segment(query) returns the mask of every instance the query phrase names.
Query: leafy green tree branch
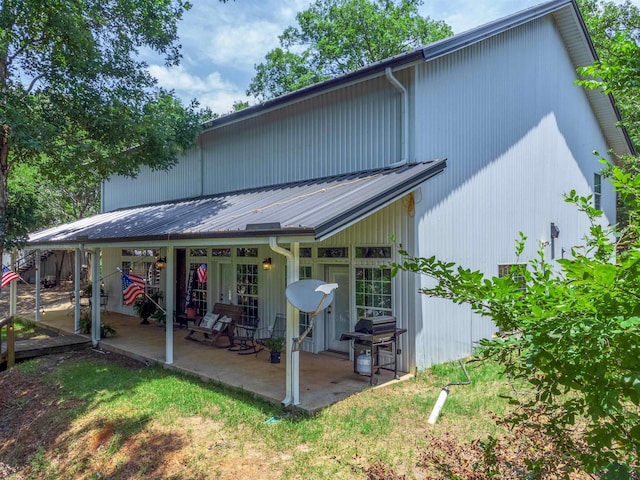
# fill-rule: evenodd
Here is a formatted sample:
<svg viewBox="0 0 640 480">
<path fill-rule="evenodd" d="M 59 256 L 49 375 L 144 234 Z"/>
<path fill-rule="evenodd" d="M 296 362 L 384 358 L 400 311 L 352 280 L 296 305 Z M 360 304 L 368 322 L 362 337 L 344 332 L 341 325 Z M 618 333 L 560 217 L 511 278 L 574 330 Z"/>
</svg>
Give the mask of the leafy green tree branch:
<svg viewBox="0 0 640 480">
<path fill-rule="evenodd" d="M 567 451 L 587 472 L 601 472 L 614 462 L 638 468 L 638 455 L 640 448 L 640 311 L 640 243 L 632 233 L 638 230 L 637 215 L 624 233 L 602 225 L 601 212 L 593 207 L 591 198 L 572 192 L 566 196 L 566 201 L 575 205 L 592 222 L 583 246 L 571 248 L 571 257 L 548 263 L 541 247 L 536 257 L 513 267 L 510 275 L 490 278 L 483 274 L 434 257 L 426 258 L 415 257 L 401 249 L 402 261 L 392 264 L 392 272 L 409 271 L 432 278 L 432 284 L 419 290 L 426 296 L 447 299 L 457 304 L 469 304 L 475 313 L 493 319 L 498 330 L 494 338 L 482 340 L 476 356 L 481 359 L 496 359 L 513 380 L 527 384 L 533 395 L 512 397 L 513 404 L 526 410 L 543 409 L 545 422 L 537 427 L 556 440 L 579 423 L 584 426 L 587 449 Z M 612 179 L 618 193 L 638 199 L 640 180 L 612 166 Z M 632 235 L 632 247 L 616 256 L 617 236 Z M 522 233 L 516 244 L 516 253 L 519 259 L 527 240 Z M 513 415 L 509 420 L 515 425 L 528 421 L 526 416 Z"/>
</svg>

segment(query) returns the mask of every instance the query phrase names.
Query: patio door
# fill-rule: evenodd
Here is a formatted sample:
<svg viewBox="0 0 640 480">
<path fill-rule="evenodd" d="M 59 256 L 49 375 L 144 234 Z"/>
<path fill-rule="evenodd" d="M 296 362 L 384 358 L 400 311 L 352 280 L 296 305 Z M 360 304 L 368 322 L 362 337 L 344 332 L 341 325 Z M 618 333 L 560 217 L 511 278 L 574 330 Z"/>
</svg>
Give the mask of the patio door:
<svg viewBox="0 0 640 480">
<path fill-rule="evenodd" d="M 337 283 L 338 287 L 334 294 L 334 299 L 332 303 L 328 308 L 324 310 L 326 330 L 326 349 L 329 350 L 344 353 L 349 353 L 350 341 L 340 341 L 341 334 L 350 330 L 350 314 L 349 267 L 341 265 L 332 265 L 326 267 L 326 279 L 328 283 Z"/>
<path fill-rule="evenodd" d="M 237 304 L 234 294 L 235 290 L 233 264 L 226 262 L 214 262 L 218 272 L 217 279 L 217 284 L 215 285 L 214 296 L 216 302 L 231 304 Z"/>
</svg>

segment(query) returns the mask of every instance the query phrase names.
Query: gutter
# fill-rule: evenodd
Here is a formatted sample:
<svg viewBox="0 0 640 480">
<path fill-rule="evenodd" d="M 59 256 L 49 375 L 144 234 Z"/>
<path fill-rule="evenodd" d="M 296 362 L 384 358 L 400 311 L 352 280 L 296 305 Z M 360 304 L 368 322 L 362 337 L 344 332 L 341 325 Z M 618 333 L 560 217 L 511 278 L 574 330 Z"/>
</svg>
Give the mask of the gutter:
<svg viewBox="0 0 640 480">
<path fill-rule="evenodd" d="M 401 160 L 397 162 L 390 164 L 389 167 L 395 167 L 405 165 L 408 160 L 409 128 L 409 102 L 407 89 L 401 84 L 397 78 L 393 75 L 391 67 L 387 67 L 385 70 L 385 76 L 390 83 L 400 92 L 403 98 L 402 111 L 403 109 L 403 119 L 401 127 L 402 129 L 402 147 Z"/>
</svg>

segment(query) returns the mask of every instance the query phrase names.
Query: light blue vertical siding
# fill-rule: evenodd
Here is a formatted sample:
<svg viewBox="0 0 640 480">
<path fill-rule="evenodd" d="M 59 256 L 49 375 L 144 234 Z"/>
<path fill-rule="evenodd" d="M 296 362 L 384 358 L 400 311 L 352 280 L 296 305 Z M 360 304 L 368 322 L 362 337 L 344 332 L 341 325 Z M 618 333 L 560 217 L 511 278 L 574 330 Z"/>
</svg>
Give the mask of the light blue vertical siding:
<svg viewBox="0 0 640 480">
<path fill-rule="evenodd" d="M 425 183 L 423 199 L 417 206 L 417 254 L 421 256 L 435 255 L 496 276 L 499 263 L 515 263 L 514 244 L 520 230 L 530 238 L 524 261 L 534 255 L 540 241 L 548 241 L 551 221 L 558 226 L 561 234 L 554 247 L 558 258 L 563 250 L 579 244 L 588 227 L 585 218 L 563 200 L 563 194 L 575 189 L 583 194 L 590 194 L 593 176 L 601 167 L 592 151 L 607 152 L 607 146 L 583 90 L 574 84 L 576 74 L 554 23 L 545 18 L 499 35 L 446 57 L 422 65 L 417 72 L 416 122 L 415 147 L 418 157 L 447 157 L 446 173 Z M 421 298 L 419 302 L 416 362 L 421 367 L 469 354 L 479 338 L 490 336 L 496 330 L 490 321 L 474 316 L 467 308 L 455 306 L 445 301 Z M 604 186 L 603 205 L 607 223 L 615 222 L 615 199 L 609 185 Z"/>
<path fill-rule="evenodd" d="M 206 132 L 200 138 L 201 147 L 184 156 L 179 165 L 168 172 L 154 172 L 144 168 L 136 180 L 119 177 L 111 179 L 103 195 L 103 210 L 107 211 L 128 206 L 165 201 L 291 182 L 383 167 L 400 160 L 402 135 L 399 125 L 402 121 L 402 98 L 383 76 L 367 82 L 332 91 L 262 115 Z M 414 78 L 408 73 L 398 75 L 400 80 L 408 84 Z"/>
</svg>

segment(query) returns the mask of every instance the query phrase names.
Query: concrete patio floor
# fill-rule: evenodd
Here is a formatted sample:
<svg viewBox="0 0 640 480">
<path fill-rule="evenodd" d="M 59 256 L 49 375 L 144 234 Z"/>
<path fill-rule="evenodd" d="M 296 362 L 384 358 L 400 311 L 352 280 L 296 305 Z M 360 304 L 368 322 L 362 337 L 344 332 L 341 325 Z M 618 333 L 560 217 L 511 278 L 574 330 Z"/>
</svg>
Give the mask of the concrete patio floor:
<svg viewBox="0 0 640 480">
<path fill-rule="evenodd" d="M 163 326 L 153 322 L 149 325 L 141 325 L 138 318 L 109 312 L 101 312 L 102 321 L 116 329 L 116 336 L 100 340 L 100 349 L 122 354 L 144 362 L 159 363 L 170 369 L 197 376 L 206 381 L 214 381 L 227 386 L 250 392 L 263 399 L 279 405 L 285 396 L 285 353 L 282 354 L 282 364 L 270 364 L 268 350 L 263 350 L 257 354 L 244 355 L 222 348 L 184 339 L 189 330 L 173 326 L 174 362 L 170 365 L 165 365 L 165 331 Z M 310 414 L 370 387 L 369 377 L 356 374 L 353 370 L 353 362 L 346 356 L 326 353 L 316 354 L 300 352 L 300 404 L 296 406 Z M 73 333 L 73 311 L 69 309 L 49 310 L 41 318 L 39 323 L 63 333 Z M 379 375 L 374 375 L 375 389 L 396 382 L 392 371 L 382 370 Z M 221 347 L 226 345 L 227 337 L 222 337 L 218 343 Z M 400 373 L 402 380 L 411 377 Z"/>
</svg>

